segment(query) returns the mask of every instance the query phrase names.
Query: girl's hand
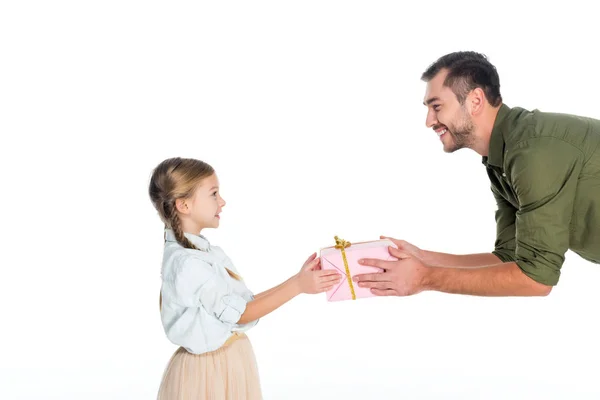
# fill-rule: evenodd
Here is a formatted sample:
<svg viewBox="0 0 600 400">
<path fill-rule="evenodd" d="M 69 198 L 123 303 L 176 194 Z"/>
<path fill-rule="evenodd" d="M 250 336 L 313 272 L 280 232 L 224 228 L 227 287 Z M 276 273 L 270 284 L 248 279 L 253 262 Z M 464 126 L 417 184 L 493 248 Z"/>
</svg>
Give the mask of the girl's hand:
<svg viewBox="0 0 600 400">
<path fill-rule="evenodd" d="M 333 270 L 321 270 L 320 262 L 320 258 L 316 258 L 316 253 L 313 253 L 307 260 L 296 277 L 299 287 L 301 293 L 313 294 L 325 292 L 333 288 L 335 284 L 339 283 L 342 277 L 339 273 Z"/>
</svg>

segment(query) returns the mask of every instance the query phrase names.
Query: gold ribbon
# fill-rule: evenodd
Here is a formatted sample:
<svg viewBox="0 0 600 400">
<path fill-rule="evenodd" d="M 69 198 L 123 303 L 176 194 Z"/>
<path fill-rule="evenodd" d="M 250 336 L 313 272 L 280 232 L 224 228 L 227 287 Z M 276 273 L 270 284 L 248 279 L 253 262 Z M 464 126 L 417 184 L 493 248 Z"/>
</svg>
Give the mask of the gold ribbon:
<svg viewBox="0 0 600 400">
<path fill-rule="evenodd" d="M 352 297 L 352 300 L 356 300 L 356 297 L 349 268 L 348 263 L 346 256 L 345 249 L 351 246 L 351 243 L 347 241 L 338 238 L 338 236 L 335 236 L 336 245 L 335 246 L 336 249 L 340 249 L 345 267 L 348 284 L 349 285 Z"/>
</svg>

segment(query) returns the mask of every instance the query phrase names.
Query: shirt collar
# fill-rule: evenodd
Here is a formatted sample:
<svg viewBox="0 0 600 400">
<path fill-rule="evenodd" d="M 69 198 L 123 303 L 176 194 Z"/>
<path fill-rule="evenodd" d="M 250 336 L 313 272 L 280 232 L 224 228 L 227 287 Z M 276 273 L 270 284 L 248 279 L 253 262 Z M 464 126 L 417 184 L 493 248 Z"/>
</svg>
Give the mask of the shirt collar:
<svg viewBox="0 0 600 400">
<path fill-rule="evenodd" d="M 502 168 L 503 164 L 505 142 L 504 139 L 504 134 L 508 126 L 508 115 L 511 110 L 506 104 L 502 104 L 497 114 L 491 134 L 488 155 L 481 158 L 484 165 L 489 165 Z"/>
<path fill-rule="evenodd" d="M 189 233 L 185 232 L 184 235 L 192 244 L 200 250 L 205 251 L 210 251 L 211 247 L 209 242 L 204 236 L 200 235 L 196 235 Z M 165 228 L 165 241 L 173 242 L 177 242 L 175 235 L 172 229 Z"/>
</svg>

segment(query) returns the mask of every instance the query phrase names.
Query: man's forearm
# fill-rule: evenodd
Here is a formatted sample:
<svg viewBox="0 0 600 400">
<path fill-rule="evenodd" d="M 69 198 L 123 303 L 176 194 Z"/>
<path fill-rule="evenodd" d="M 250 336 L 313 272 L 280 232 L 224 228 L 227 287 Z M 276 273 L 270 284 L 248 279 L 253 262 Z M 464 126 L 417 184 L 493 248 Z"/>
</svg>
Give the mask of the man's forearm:
<svg viewBox="0 0 600 400">
<path fill-rule="evenodd" d="M 511 262 L 484 267 L 471 267 L 467 268 L 455 267 L 428 267 L 422 284 L 425 289 L 449 293 L 483 296 L 544 296 L 550 293 L 552 287 L 538 283 L 523 273 L 516 263 Z"/>
<path fill-rule="evenodd" d="M 438 267 L 462 267 L 467 268 L 476 267 L 480 267 L 498 264 L 502 262 L 498 257 L 491 253 L 484 253 L 463 255 L 459 255 L 428 251 L 423 251 L 423 258 L 422 260 L 425 264 Z"/>
</svg>

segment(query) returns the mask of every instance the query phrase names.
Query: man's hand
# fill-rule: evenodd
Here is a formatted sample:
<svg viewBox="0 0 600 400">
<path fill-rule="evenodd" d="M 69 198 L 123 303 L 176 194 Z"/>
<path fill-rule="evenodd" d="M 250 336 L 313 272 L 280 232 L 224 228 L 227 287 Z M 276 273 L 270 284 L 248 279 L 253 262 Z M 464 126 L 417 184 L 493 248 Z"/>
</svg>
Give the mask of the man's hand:
<svg viewBox="0 0 600 400">
<path fill-rule="evenodd" d="M 354 275 L 353 280 L 361 287 L 370 288 L 372 293 L 379 296 L 406 296 L 416 294 L 428 290 L 450 293 L 483 296 L 547 296 L 553 287 L 539 283 L 525 274 L 515 262 L 499 263 L 481 267 L 440 267 L 427 265 L 416 257 L 390 246 L 388 252 L 399 260 L 393 261 L 387 261 L 379 259 L 370 259 L 358 260 L 363 265 L 373 266 L 384 270 L 380 273 Z"/>
<path fill-rule="evenodd" d="M 389 237 L 382 236 L 379 238 L 390 240 L 398 246 L 398 249 L 415 257 L 428 266 L 437 267 L 460 267 L 465 268 L 489 266 L 498 264 L 502 262 L 497 256 L 492 253 L 484 253 L 460 255 L 450 254 L 438 252 L 423 250 L 412 244 L 403 240 L 394 239 Z"/>
<path fill-rule="evenodd" d="M 402 252 L 407 253 L 417 258 L 423 262 L 425 253 L 425 252 L 418 247 L 404 240 L 400 240 L 385 236 L 380 236 L 380 239 L 387 239 L 393 242 L 398 248 Z"/>
<path fill-rule="evenodd" d="M 383 273 L 377 273 L 354 275 L 353 280 L 357 283 L 359 287 L 371 288 L 372 293 L 381 296 L 406 296 L 416 294 L 424 290 L 425 279 L 428 268 L 420 259 L 405 250 L 403 251 L 390 246 L 388 252 L 394 257 L 399 259 L 395 261 L 386 261 L 378 259 L 363 259 L 358 261 L 362 265 L 372 266 L 383 269 Z M 406 242 L 399 241 L 406 248 L 410 248 L 419 249 Z"/>
</svg>

